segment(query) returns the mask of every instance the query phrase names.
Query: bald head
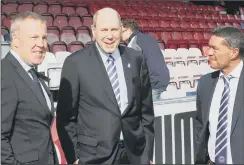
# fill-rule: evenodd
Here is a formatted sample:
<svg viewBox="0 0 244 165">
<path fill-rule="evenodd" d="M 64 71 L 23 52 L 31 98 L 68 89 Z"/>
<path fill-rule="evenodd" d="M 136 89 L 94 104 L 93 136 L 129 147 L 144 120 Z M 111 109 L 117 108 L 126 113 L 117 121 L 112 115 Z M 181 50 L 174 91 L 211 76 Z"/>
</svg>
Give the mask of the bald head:
<svg viewBox="0 0 244 165">
<path fill-rule="evenodd" d="M 96 41 L 97 43 L 100 47 L 102 49 L 107 53 L 113 53 L 119 45 L 121 37 L 121 31 L 122 27 L 121 20 L 119 13 L 115 10 L 111 8 L 103 8 L 96 12 L 93 18 L 93 24 L 91 27 L 93 35 L 93 37 Z"/>
<path fill-rule="evenodd" d="M 115 10 L 111 8 L 104 8 L 99 10 L 94 14 L 93 19 L 93 26 L 95 27 L 101 22 L 103 23 L 107 21 L 110 22 L 110 21 L 116 23 L 120 26 L 122 26 L 121 18 L 118 12 Z"/>
</svg>

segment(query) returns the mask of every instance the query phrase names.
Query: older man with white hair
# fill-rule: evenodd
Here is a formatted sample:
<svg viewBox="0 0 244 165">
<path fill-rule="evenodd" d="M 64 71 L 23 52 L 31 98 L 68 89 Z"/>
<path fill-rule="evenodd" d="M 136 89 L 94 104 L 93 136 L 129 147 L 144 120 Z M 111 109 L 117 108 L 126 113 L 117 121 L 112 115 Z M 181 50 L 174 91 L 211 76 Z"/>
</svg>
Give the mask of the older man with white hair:
<svg viewBox="0 0 244 165">
<path fill-rule="evenodd" d="M 120 15 L 114 9 L 108 8 L 103 8 L 94 15 L 92 30 L 95 41 L 91 46 L 74 53 L 66 59 L 63 68 L 57 108 L 57 128 L 60 140 L 68 163 L 90 164 L 149 164 L 152 159 L 153 154 L 154 132 L 153 124 L 154 120 L 154 115 L 151 88 L 148 72 L 148 68 L 144 56 L 140 53 L 130 48 L 119 46 L 122 28 Z"/>
</svg>

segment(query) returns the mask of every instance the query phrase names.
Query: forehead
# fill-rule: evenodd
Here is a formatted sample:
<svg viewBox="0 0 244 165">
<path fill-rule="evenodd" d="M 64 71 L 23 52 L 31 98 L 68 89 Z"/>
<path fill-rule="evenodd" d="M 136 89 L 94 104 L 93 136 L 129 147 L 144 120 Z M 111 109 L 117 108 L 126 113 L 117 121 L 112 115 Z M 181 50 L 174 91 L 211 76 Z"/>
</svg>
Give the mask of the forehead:
<svg viewBox="0 0 244 165">
<path fill-rule="evenodd" d="M 120 21 L 118 15 L 114 13 L 109 15 L 109 13 L 101 13 L 101 14 L 99 13 L 97 17 L 96 24 L 97 27 L 104 28 L 117 28 L 121 27 Z"/>
<path fill-rule="evenodd" d="M 209 45 L 212 46 L 225 46 L 224 43 L 225 42 L 224 38 L 213 35 L 212 35 L 209 41 Z"/>
<path fill-rule="evenodd" d="M 33 34 L 46 33 L 47 31 L 46 23 L 39 20 L 29 19 L 25 19 L 20 25 L 20 29 L 21 33 L 26 35 L 27 34 Z"/>
</svg>

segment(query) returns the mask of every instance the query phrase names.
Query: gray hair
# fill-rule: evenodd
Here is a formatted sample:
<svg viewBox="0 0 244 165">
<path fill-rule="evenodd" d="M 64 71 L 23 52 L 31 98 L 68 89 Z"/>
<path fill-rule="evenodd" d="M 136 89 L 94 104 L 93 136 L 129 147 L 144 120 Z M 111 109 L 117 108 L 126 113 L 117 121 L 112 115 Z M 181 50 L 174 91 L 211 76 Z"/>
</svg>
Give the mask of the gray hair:
<svg viewBox="0 0 244 165">
<path fill-rule="evenodd" d="M 95 14 L 93 16 L 93 26 L 96 27 L 96 23 L 98 15 L 99 15 L 99 11 L 103 10 L 104 9 L 110 9 L 114 10 L 115 9 L 107 7 L 102 9 L 101 9 L 95 12 Z M 121 17 L 119 13 L 115 10 L 116 12 L 119 19 L 120 24 L 122 27 Z"/>
<path fill-rule="evenodd" d="M 238 48 L 239 50 L 239 54 L 243 59 L 244 55 L 244 33 L 240 30 L 232 26 L 221 26 L 216 28 L 212 31 L 212 35 L 214 35 L 218 37 L 224 38 L 225 42 L 225 44 L 229 47 L 234 48 Z"/>
<path fill-rule="evenodd" d="M 27 19 L 31 19 L 40 21 L 44 23 L 46 23 L 46 21 L 45 17 L 42 16 L 36 13 L 28 11 L 24 11 L 26 12 L 21 12 L 15 15 L 11 18 L 10 34 L 10 39 L 12 42 L 12 34 L 17 31 L 19 30 L 20 25 L 23 21 Z"/>
</svg>

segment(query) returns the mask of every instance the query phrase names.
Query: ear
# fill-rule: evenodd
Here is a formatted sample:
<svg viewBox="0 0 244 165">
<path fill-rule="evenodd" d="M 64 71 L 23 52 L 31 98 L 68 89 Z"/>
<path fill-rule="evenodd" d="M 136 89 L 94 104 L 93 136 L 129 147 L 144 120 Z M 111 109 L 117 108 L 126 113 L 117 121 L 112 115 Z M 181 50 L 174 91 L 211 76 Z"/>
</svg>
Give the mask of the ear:
<svg viewBox="0 0 244 165">
<path fill-rule="evenodd" d="M 237 48 L 233 48 L 231 51 L 231 59 L 235 59 L 238 58 L 239 54 L 239 49 Z"/>
<path fill-rule="evenodd" d="M 96 27 L 93 25 L 91 25 L 92 35 L 94 39 L 95 37 L 95 33 Z"/>
<path fill-rule="evenodd" d="M 19 37 L 16 31 L 15 32 L 11 34 L 12 41 L 11 42 L 12 44 L 10 45 L 12 45 L 17 48 L 18 48 L 20 44 Z"/>
</svg>

